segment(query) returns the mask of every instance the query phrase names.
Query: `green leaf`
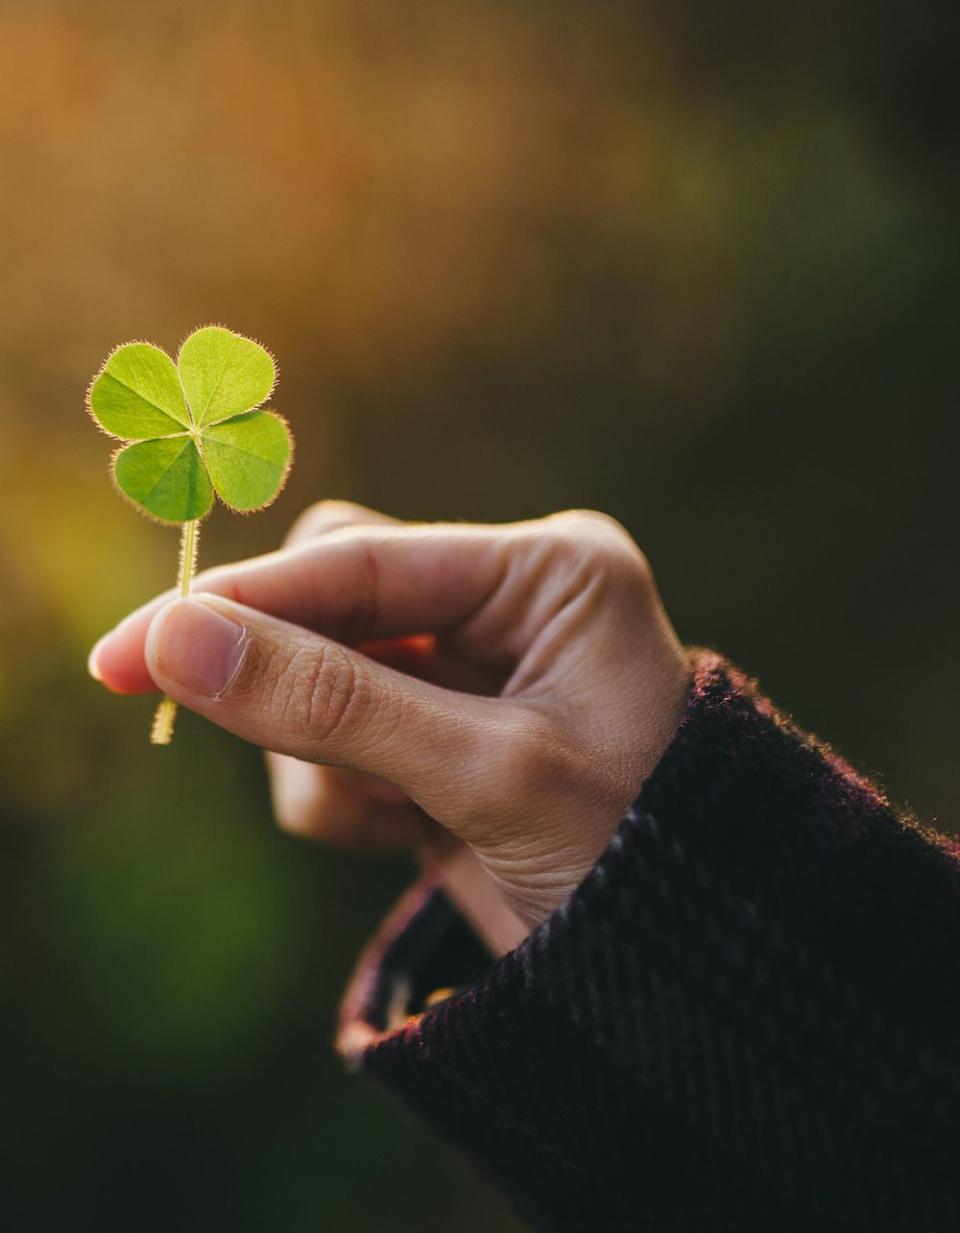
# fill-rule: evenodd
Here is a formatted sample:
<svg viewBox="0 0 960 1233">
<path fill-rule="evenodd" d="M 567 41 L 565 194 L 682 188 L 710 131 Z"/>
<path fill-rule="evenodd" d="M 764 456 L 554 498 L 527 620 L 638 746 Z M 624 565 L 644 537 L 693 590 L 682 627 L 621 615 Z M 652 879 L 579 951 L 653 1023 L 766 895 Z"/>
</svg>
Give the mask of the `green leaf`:
<svg viewBox="0 0 960 1233">
<path fill-rule="evenodd" d="M 253 411 L 205 429 L 202 435 L 202 447 L 205 462 L 217 493 L 228 506 L 241 511 L 249 511 L 261 508 L 271 502 L 283 486 L 290 463 L 292 451 L 292 438 L 284 420 L 272 411 Z"/>
<path fill-rule="evenodd" d="M 156 518 L 170 522 L 181 522 L 201 518 L 209 511 L 213 502 L 212 485 L 194 441 L 187 435 L 134 443 L 120 450 L 114 458 L 113 471 L 117 486 L 131 501 Z"/>
<path fill-rule="evenodd" d="M 281 489 L 291 462 L 293 442 L 285 421 L 274 412 L 257 409 L 273 388 L 276 373 L 271 355 L 257 343 L 216 325 L 194 331 L 182 344 L 176 365 L 164 351 L 145 343 L 130 343 L 118 348 L 108 358 L 90 389 L 89 408 L 103 428 L 131 444 L 115 454 L 113 466 L 117 487 L 144 512 L 164 521 L 178 523 L 195 522 L 211 510 L 215 491 L 233 510 L 256 510 L 270 503 Z"/>
<path fill-rule="evenodd" d="M 218 326 L 209 326 L 197 330 L 184 341 L 178 356 L 179 374 L 195 423 L 200 426 L 216 423 L 258 406 L 269 396 L 275 381 L 275 367 L 272 357 L 263 347 L 249 339 Z"/>
<path fill-rule="evenodd" d="M 190 424 L 189 414 L 176 369 L 171 358 L 157 347 L 144 343 L 130 343 L 116 349 L 109 357 L 90 389 L 89 406 L 94 419 L 110 434 L 125 440 L 152 438 L 178 432 Z"/>
</svg>

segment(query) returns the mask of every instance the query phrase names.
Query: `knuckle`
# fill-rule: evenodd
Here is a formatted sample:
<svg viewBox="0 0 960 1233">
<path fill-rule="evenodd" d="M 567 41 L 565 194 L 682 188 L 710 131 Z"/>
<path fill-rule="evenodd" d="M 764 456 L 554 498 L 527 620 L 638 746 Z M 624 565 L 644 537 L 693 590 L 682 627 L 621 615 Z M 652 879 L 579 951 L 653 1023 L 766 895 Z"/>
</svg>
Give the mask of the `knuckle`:
<svg viewBox="0 0 960 1233">
<path fill-rule="evenodd" d="M 600 529 L 605 530 L 615 530 L 623 535 L 627 534 L 624 527 L 610 515 L 598 510 L 582 508 L 572 508 L 560 511 L 548 517 L 545 521 L 560 527 L 567 528 L 574 532 L 588 533 L 592 530 Z"/>
<path fill-rule="evenodd" d="M 631 539 L 620 545 L 612 545 L 606 560 L 606 570 L 611 581 L 621 589 L 648 599 L 654 595 L 655 591 L 654 577 L 647 557 Z"/>
<path fill-rule="evenodd" d="M 588 548 L 606 544 L 611 537 L 603 515 L 595 515 L 592 511 L 578 510 L 566 510 L 550 516 L 543 520 L 539 527 L 540 534 L 549 542 L 570 550 L 578 552 Z"/>
<path fill-rule="evenodd" d="M 554 514 L 544 520 L 544 531 L 551 540 L 558 543 L 565 552 L 578 561 L 602 565 L 604 572 L 611 582 L 635 591 L 648 592 L 653 589 L 653 576 L 648 560 L 626 528 L 618 520 L 603 512 L 590 509 L 571 509 Z"/>
<path fill-rule="evenodd" d="M 308 677 L 303 694 L 302 710 L 305 729 L 315 739 L 326 743 L 366 708 L 366 698 L 360 677 L 348 656 L 337 648 L 329 648 L 324 654 L 320 663 Z"/>
<path fill-rule="evenodd" d="M 330 498 L 319 501 L 307 507 L 295 520 L 286 538 L 286 543 L 298 542 L 360 521 L 366 512 L 363 507 L 351 501 Z"/>
<path fill-rule="evenodd" d="M 599 550 L 620 551 L 631 549 L 638 551 L 632 537 L 623 525 L 613 517 L 603 512 L 590 509 L 571 509 L 551 516 L 545 520 L 549 532 L 571 542 L 593 546 Z"/>
<path fill-rule="evenodd" d="M 282 729 L 301 736 L 312 745 L 322 745 L 331 741 L 344 729 L 361 723 L 372 699 L 366 679 L 357 669 L 353 660 L 338 646 L 329 644 L 296 651 L 277 675 L 270 707 Z"/>
</svg>

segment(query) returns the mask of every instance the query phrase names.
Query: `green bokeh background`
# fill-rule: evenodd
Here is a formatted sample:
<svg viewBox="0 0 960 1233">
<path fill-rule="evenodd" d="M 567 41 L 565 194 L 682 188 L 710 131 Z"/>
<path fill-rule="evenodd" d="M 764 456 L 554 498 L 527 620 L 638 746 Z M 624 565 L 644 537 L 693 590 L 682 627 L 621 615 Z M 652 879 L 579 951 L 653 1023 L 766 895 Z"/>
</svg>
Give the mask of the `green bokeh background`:
<svg viewBox="0 0 960 1233">
<path fill-rule="evenodd" d="M 321 496 L 349 497 L 410 518 L 515 519 L 573 505 L 600 506 L 624 520 L 650 555 L 681 636 L 720 647 L 759 677 L 776 698 L 926 818 L 948 828 L 958 816 L 955 499 L 958 237 L 955 4 L 567 2 L 563 0 L 208 0 L 204 3 L 8 0 L 0 3 L 0 1051 L 0 1213 L 100 1230 L 510 1230 L 506 1205 L 376 1089 L 343 1074 L 329 1047 L 338 998 L 359 948 L 410 875 L 409 867 L 307 847 L 274 831 L 259 753 L 184 714 L 170 751 L 146 745 L 152 700 L 109 698 L 84 673 L 88 645 L 130 608 L 172 581 L 177 534 L 138 519 L 107 483 L 108 444 L 82 412 L 85 384 L 114 343 L 139 336 L 172 349 L 194 325 L 217 320 L 268 342 L 282 364 L 276 403 L 298 432 L 298 463 L 282 499 L 252 520 L 214 514 L 201 547 L 207 564 L 270 549 L 302 507 Z"/>
</svg>

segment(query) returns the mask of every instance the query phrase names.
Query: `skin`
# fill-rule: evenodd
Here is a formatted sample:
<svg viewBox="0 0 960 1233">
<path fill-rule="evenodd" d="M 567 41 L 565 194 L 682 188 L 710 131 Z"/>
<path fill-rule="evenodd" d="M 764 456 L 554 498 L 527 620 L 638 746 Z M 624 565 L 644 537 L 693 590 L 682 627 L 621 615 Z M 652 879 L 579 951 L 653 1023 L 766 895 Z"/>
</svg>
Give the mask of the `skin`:
<svg viewBox="0 0 960 1233">
<path fill-rule="evenodd" d="M 93 676 L 116 693 L 164 692 L 224 728 L 267 749 L 277 822 L 292 833 L 366 851 L 413 849 L 434 868 L 495 952 L 513 945 L 567 898 L 602 851 L 676 732 L 691 674 L 687 659 L 663 609 L 648 563 L 625 529 L 603 514 L 578 510 L 509 525 L 410 524 L 346 502 L 325 501 L 302 514 L 279 552 L 202 573 L 188 601 L 164 595 L 129 616 L 96 644 L 89 661 Z"/>
</svg>

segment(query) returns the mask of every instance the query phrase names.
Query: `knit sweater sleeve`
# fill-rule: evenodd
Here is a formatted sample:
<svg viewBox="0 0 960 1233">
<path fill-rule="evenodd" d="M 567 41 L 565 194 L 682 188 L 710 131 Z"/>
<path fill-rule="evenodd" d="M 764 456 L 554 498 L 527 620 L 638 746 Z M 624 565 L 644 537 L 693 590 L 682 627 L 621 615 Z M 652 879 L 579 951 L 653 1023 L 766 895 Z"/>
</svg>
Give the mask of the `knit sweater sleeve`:
<svg viewBox="0 0 960 1233">
<path fill-rule="evenodd" d="M 696 653 L 694 682 L 679 733 L 605 852 L 571 898 L 514 951 L 491 963 L 440 890 L 421 883 L 410 892 L 364 957 L 345 1002 L 338 1044 L 350 1061 L 394 1089 L 438 1131 L 468 1152 L 538 1230 L 715 1231 L 785 1230 L 956 1231 L 960 1226 L 960 855 L 955 845 L 897 814 L 881 794 L 825 746 L 797 730 L 738 671 L 711 653 Z M 428 996 L 437 984 L 454 988 L 434 1006 Z"/>
</svg>

